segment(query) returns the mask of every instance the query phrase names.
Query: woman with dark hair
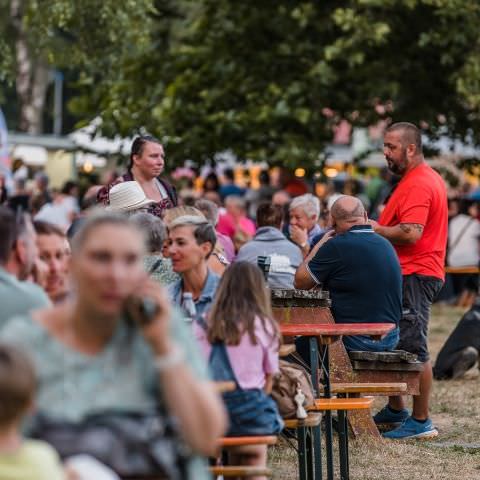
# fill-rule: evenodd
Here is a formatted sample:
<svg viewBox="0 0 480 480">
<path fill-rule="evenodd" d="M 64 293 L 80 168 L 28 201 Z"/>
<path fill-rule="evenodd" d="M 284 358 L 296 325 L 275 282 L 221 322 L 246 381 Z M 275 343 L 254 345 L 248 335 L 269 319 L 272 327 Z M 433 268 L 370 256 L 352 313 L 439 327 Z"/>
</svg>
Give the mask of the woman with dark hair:
<svg viewBox="0 0 480 480">
<path fill-rule="evenodd" d="M 129 181 L 137 181 L 143 189 L 146 197 L 155 201 L 148 208 L 148 212 L 156 216 L 161 217 L 166 209 L 177 206 L 178 202 L 176 191 L 174 187 L 159 176 L 164 172 L 165 160 L 165 156 L 163 147 L 158 139 L 152 136 L 136 136 L 131 148 L 130 162 L 127 168 L 127 172 L 119 177 L 113 182 L 103 187 L 98 193 L 97 198 L 98 202 L 107 205 L 109 204 L 109 192 L 112 187 L 120 182 Z"/>
</svg>

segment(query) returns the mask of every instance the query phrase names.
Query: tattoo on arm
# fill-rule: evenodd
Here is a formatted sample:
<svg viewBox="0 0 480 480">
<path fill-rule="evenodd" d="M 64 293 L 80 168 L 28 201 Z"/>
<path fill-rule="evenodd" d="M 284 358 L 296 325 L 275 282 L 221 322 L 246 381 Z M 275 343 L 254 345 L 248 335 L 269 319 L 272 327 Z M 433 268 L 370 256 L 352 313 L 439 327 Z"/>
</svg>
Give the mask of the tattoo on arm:
<svg viewBox="0 0 480 480">
<path fill-rule="evenodd" d="M 423 225 L 419 224 L 412 224 L 403 223 L 399 224 L 399 226 L 402 231 L 407 234 L 409 234 L 413 231 L 415 230 L 419 233 L 422 234 L 424 229 Z"/>
</svg>

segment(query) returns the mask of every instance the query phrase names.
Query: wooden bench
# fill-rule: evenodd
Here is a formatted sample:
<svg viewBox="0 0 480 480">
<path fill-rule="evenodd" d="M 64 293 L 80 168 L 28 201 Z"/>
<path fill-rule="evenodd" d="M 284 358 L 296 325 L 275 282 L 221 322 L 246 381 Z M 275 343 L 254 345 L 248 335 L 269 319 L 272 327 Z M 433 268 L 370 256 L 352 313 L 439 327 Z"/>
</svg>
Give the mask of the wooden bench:
<svg viewBox="0 0 480 480">
<path fill-rule="evenodd" d="M 321 414 L 317 413 L 309 413 L 307 419 L 284 419 L 284 427 L 288 429 L 294 429 L 306 427 L 311 427 L 318 426 L 320 423 L 322 418 Z"/>
<path fill-rule="evenodd" d="M 330 376 L 332 384 L 338 383 L 361 384 L 406 384 L 406 390 L 382 392 L 375 393 L 379 395 L 419 395 L 420 374 L 424 365 L 409 357 L 402 359 L 408 352 L 397 352 L 399 361 L 391 361 L 395 358 L 388 352 L 351 352 L 352 360 L 341 342 L 337 342 L 330 346 L 331 362 Z M 348 418 L 352 431 L 355 436 L 366 434 L 379 438 L 380 434 L 369 412 L 365 411 L 353 411 L 348 414 Z M 375 360 L 366 360 L 366 358 L 375 358 Z M 367 392 L 372 395 L 376 392 Z"/>
<path fill-rule="evenodd" d="M 249 466 L 214 466 L 209 468 L 210 473 L 215 477 L 222 476 L 223 478 L 236 477 L 245 478 L 257 476 L 272 477 L 272 473 L 271 469 L 265 467 Z"/>
<path fill-rule="evenodd" d="M 331 394 L 338 395 L 354 396 L 362 394 L 377 395 L 381 396 L 388 395 L 398 395 L 405 394 L 407 390 L 407 383 L 359 383 L 355 382 L 353 383 L 335 383 L 331 384 Z M 320 383 L 319 389 L 322 393 L 324 386 Z"/>
<path fill-rule="evenodd" d="M 362 397 L 360 398 L 320 398 L 315 400 L 315 404 L 308 409 L 311 411 L 339 411 L 362 410 L 369 410 L 373 402 L 373 397 Z"/>
<path fill-rule="evenodd" d="M 419 394 L 419 381 L 420 373 L 423 369 L 423 364 L 417 361 L 416 355 L 403 351 L 398 351 L 381 352 L 359 351 L 349 352 L 348 356 L 355 374 L 355 380 L 359 383 L 405 383 L 407 388 L 398 394 Z M 395 393 L 389 392 L 390 396 Z"/>
<path fill-rule="evenodd" d="M 407 389 L 403 394 L 419 395 L 420 370 L 408 370 L 394 370 L 395 365 L 389 365 L 387 370 L 379 370 L 363 369 L 365 365 L 356 364 L 354 369 L 342 341 L 337 341 L 329 346 L 330 364 L 330 383 L 406 383 Z M 274 316 L 280 324 L 290 325 L 312 323 L 324 323 L 328 324 L 335 323 L 330 310 L 330 304 L 328 292 L 320 290 L 301 291 L 297 290 L 286 291 L 272 289 L 272 304 Z M 378 430 L 370 415 L 368 410 L 355 410 L 348 414 L 351 427 L 355 436 L 368 435 L 380 438 Z"/>
<path fill-rule="evenodd" d="M 215 476 L 248 478 L 254 476 L 262 476 L 271 477 L 272 473 L 271 470 L 265 467 L 249 466 L 245 465 L 218 465 L 210 467 L 210 472 Z M 238 447 L 242 447 L 256 445 L 273 445 L 277 443 L 279 437 L 272 435 L 266 435 L 264 436 L 249 436 L 227 437 L 223 437 L 218 440 L 218 446 L 223 451 L 233 451 Z"/>
<path fill-rule="evenodd" d="M 480 268 L 477 266 L 454 267 L 453 267 L 447 266 L 445 268 L 445 273 L 454 274 L 479 274 L 480 272 Z"/>
<path fill-rule="evenodd" d="M 233 447 L 241 446 L 254 445 L 273 445 L 277 443 L 279 437 L 272 435 L 266 436 L 250 436 L 228 437 L 222 437 L 218 442 L 219 447 L 226 449 Z"/>
<path fill-rule="evenodd" d="M 331 346 L 332 354 L 335 359 L 331 374 L 333 383 L 406 383 L 407 389 L 405 393 L 415 395 L 419 394 L 419 374 L 423 368 L 423 363 L 417 362 L 415 356 L 406 352 L 401 351 L 389 352 L 350 352 L 348 355 L 341 341 L 337 343 Z"/>
<path fill-rule="evenodd" d="M 284 419 L 285 429 L 291 429 L 296 430 L 296 434 L 298 445 L 297 450 L 298 460 L 299 476 L 300 480 L 307 480 L 321 478 L 321 435 L 320 426 L 322 418 L 321 414 L 317 412 L 308 412 L 307 418 L 303 419 Z"/>
<path fill-rule="evenodd" d="M 339 449 L 340 479 L 349 479 L 349 464 L 348 441 L 348 435 L 347 412 L 364 410 L 370 415 L 370 409 L 374 400 L 373 397 L 363 397 L 359 398 L 320 398 L 315 400 L 315 405 L 308 409 L 312 411 L 338 411 L 338 437 Z M 330 461 L 331 463 L 327 465 L 327 470 L 333 479 L 333 462 L 327 457 L 327 463 Z M 327 438 L 327 442 L 332 441 Z"/>
</svg>

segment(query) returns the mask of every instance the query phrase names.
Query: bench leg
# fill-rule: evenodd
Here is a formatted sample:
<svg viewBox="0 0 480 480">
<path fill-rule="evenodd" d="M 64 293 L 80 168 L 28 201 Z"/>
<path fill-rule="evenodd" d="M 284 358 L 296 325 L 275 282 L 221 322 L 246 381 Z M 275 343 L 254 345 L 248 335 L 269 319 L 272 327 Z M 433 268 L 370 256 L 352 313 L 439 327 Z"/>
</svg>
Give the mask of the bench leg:
<svg viewBox="0 0 480 480">
<path fill-rule="evenodd" d="M 297 430 L 298 452 L 299 476 L 300 480 L 310 480 L 308 476 L 308 470 L 306 446 L 307 442 L 307 432 L 306 427 L 298 427 Z"/>
<path fill-rule="evenodd" d="M 313 459 L 314 449 L 313 442 L 312 429 L 308 427 L 306 438 L 306 452 L 307 474 L 307 478 L 310 480 L 314 480 L 314 466 Z"/>
<path fill-rule="evenodd" d="M 327 471 L 327 480 L 334 480 L 334 475 L 333 452 L 333 431 L 331 411 L 325 412 L 326 432 L 326 449 Z"/>
<path fill-rule="evenodd" d="M 327 472 L 327 480 L 334 480 L 333 449 L 333 432 L 331 411 L 326 411 L 324 416 L 326 429 L 325 436 L 326 434 L 326 450 Z M 331 396 L 330 388 L 329 349 L 329 344 L 322 345 L 321 367 L 324 375 L 324 379 L 325 397 L 330 398 Z"/>
<path fill-rule="evenodd" d="M 340 471 L 340 476 L 341 480 L 349 480 L 349 465 L 348 442 L 348 434 L 346 416 L 346 412 L 342 410 L 338 410 L 338 429 L 339 449 Z"/>
<path fill-rule="evenodd" d="M 314 452 L 314 467 L 315 477 L 314 475 L 315 480 L 322 480 L 322 466 L 321 443 L 321 423 L 317 426 L 312 428 L 313 432 Z"/>
</svg>

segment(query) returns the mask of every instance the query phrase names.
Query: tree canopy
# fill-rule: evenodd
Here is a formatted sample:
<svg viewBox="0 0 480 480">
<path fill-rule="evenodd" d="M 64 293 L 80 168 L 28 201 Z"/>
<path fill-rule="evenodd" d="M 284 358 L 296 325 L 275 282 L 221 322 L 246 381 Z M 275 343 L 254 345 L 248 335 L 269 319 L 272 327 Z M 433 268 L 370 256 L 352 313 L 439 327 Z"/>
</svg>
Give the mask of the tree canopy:
<svg viewBox="0 0 480 480">
<path fill-rule="evenodd" d="M 117 2 L 92 0 L 77 2 L 54 0 L 52 13 L 40 12 L 38 5 L 24 20 L 31 26 L 33 17 L 38 24 L 30 33 L 35 40 L 51 33 L 38 47 L 47 61 L 78 70 L 78 95 L 69 106 L 84 122 L 101 115 L 103 133 L 131 135 L 141 127 L 163 139 L 171 159 L 179 162 L 185 159 L 203 160 L 226 148 L 241 156 L 285 165 L 316 164 L 335 127 L 344 118 L 354 125 L 373 125 L 384 119 L 412 121 L 433 137 L 443 134 L 480 144 L 480 5 L 477 0 L 275 0 L 231 2 L 227 0 L 124 1 L 120 12 Z M 0 52 L 7 47 L 0 42 Z"/>
<path fill-rule="evenodd" d="M 0 103 L 6 102 L 5 93 L 10 85 L 15 85 L 19 109 L 19 129 L 39 134 L 42 129 L 41 115 L 52 70 L 75 71 L 78 85 L 88 85 L 93 89 L 97 78 L 103 79 L 115 69 L 119 58 L 134 57 L 150 44 L 150 27 L 151 15 L 154 10 L 151 0 L 123 0 L 120 6 L 116 0 L 83 0 L 73 2 L 69 0 L 54 0 L 47 2 L 36 0 L 0 0 L 0 83 Z"/>
</svg>

